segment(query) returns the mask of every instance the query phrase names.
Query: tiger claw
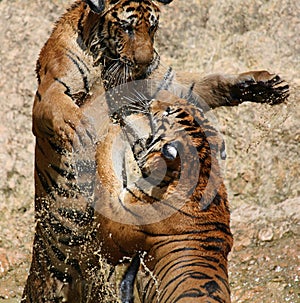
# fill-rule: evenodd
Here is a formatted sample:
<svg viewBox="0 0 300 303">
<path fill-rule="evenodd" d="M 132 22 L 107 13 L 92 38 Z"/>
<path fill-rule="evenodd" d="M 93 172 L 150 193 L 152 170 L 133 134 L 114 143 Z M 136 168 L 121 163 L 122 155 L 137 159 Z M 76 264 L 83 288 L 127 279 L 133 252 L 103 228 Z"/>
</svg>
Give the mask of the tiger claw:
<svg viewBox="0 0 300 303">
<path fill-rule="evenodd" d="M 233 100 L 236 100 L 240 103 L 247 101 L 261 103 L 265 103 L 270 105 L 274 105 L 282 103 L 288 98 L 289 94 L 289 86 L 287 82 L 283 80 L 277 75 L 266 74 L 266 71 L 265 74 L 259 76 L 255 75 L 252 78 L 246 77 L 239 82 L 233 85 L 231 92 L 231 96 Z"/>
<path fill-rule="evenodd" d="M 273 94 L 271 95 L 268 103 L 272 105 L 281 103 L 289 97 L 289 87 L 288 83 L 283 80 L 277 75 L 271 79 L 268 82 L 267 80 L 266 86 L 272 90 Z"/>
</svg>

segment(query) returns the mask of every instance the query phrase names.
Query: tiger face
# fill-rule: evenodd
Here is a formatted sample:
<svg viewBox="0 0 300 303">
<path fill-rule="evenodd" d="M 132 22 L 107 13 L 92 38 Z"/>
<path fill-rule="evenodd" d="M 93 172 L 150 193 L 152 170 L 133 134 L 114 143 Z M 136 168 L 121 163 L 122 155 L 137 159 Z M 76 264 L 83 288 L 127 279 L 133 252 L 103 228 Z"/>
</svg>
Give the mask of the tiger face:
<svg viewBox="0 0 300 303">
<path fill-rule="evenodd" d="M 153 47 L 154 37 L 158 27 L 159 17 L 159 7 L 151 0 L 112 0 L 110 1 L 86 1 L 90 7 L 91 11 L 85 27 L 89 29 L 85 31 L 87 39 L 84 39 L 87 49 L 93 56 L 95 61 L 94 65 L 103 64 L 103 69 L 102 78 L 106 87 L 107 88 L 133 80 L 142 79 L 146 78 L 149 74 L 158 67 L 159 61 L 159 56 Z M 164 3 L 168 3 L 172 1 L 158 1 Z"/>
</svg>

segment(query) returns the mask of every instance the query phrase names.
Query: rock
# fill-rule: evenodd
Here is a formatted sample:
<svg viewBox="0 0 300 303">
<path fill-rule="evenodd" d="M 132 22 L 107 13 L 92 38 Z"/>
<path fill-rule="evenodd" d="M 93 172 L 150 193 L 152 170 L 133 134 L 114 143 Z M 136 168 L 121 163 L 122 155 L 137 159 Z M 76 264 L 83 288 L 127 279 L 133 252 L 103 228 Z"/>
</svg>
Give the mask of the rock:
<svg viewBox="0 0 300 303">
<path fill-rule="evenodd" d="M 263 228 L 265 229 L 261 229 L 258 233 L 258 238 L 259 240 L 264 242 L 268 242 L 273 240 L 274 234 L 272 228 Z"/>
</svg>

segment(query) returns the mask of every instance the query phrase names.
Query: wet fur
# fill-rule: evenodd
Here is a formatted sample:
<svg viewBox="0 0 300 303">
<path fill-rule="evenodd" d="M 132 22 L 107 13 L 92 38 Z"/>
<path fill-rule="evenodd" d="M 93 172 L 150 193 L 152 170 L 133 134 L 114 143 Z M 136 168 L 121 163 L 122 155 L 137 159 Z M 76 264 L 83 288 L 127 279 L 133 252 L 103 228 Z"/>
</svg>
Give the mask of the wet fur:
<svg viewBox="0 0 300 303">
<path fill-rule="evenodd" d="M 158 14 L 158 7 L 152 2 L 146 1 L 142 3 L 134 2 L 128 5 L 143 6 L 144 10 L 139 16 L 141 22 L 138 28 L 138 35 L 132 40 L 130 26 L 119 20 L 127 1 L 105 1 L 104 11 L 96 12 L 84 1 L 76 1 L 60 19 L 56 24 L 51 35 L 41 51 L 36 66 L 38 85 L 33 108 L 33 132 L 36 137 L 35 158 L 35 193 L 36 227 L 31 268 L 24 292 L 22 302 L 45 302 L 49 301 L 62 302 L 101 302 L 101 292 L 94 275 L 99 266 L 95 252 L 99 250 L 103 239 L 109 239 L 109 226 L 113 223 L 95 217 L 93 197 L 89 195 L 94 189 L 95 184 L 93 178 L 84 184 L 79 184 L 77 172 L 73 167 L 80 167 L 81 172 L 96 173 L 96 163 L 87 161 L 74 164 L 72 150 L 76 145 L 89 146 L 95 142 L 95 129 L 91 128 L 89 118 L 84 116 L 84 109 L 93 97 L 118 84 L 132 80 L 158 76 L 166 72 L 159 65 L 159 57 L 152 44 L 158 23 L 150 16 Z M 283 102 L 288 94 L 288 87 L 280 78 L 264 71 L 235 75 L 212 75 L 204 78 L 189 74 L 177 74 L 177 79 L 185 83 L 194 83 L 194 91 L 201 96 L 208 105 L 212 107 L 237 105 L 245 101 L 264 102 L 272 104 Z M 113 265 L 125 255 L 131 255 L 145 238 L 141 233 L 128 242 L 129 251 L 119 249 L 119 239 L 109 240 L 103 249 L 103 253 Z M 98 220 L 107 224 L 108 228 L 99 234 Z M 142 51 L 141 45 L 147 45 L 147 57 Z M 116 25 L 110 32 L 108 28 L 111 21 Z M 110 158 L 101 159 L 109 166 Z M 127 227 L 123 227 L 126 234 Z M 117 43 L 121 43 L 117 49 Z"/>
<path fill-rule="evenodd" d="M 230 294 L 227 269 L 227 257 L 232 245 L 232 236 L 230 230 L 230 217 L 226 190 L 219 169 L 218 159 L 222 144 L 222 139 L 200 109 L 194 106 L 192 101 L 181 99 L 169 92 L 162 91 L 144 112 L 146 122 L 155 125 L 150 134 L 150 140 L 146 140 L 138 154 L 133 143 L 132 151 L 138 164 L 140 178 L 150 177 L 154 185 L 146 191 L 130 181 L 119 182 L 118 177 L 112 166 L 103 162 L 103 153 L 107 154 L 116 153 L 112 139 L 120 131 L 127 131 L 126 124 L 135 119 L 130 115 L 124 120 L 120 129 L 116 124 L 100 144 L 97 151 L 98 175 L 102 184 L 104 176 L 109 176 L 110 184 L 106 189 L 112 196 L 108 197 L 103 192 L 99 192 L 99 203 L 104 203 L 105 198 L 113 201 L 112 209 L 120 209 L 114 214 L 119 218 L 136 217 L 138 225 L 129 225 L 111 221 L 99 215 L 101 225 L 111 236 L 102 240 L 106 249 L 106 254 L 112 262 L 116 262 L 122 255 L 135 256 L 134 261 L 140 252 L 147 252 L 143 258 L 145 265 L 152 274 L 139 280 L 141 302 L 208 302 L 230 302 Z M 172 207 L 173 211 L 170 216 L 151 224 L 143 224 L 143 218 L 139 219 L 135 211 L 137 205 L 144 209 L 144 215 L 149 215 L 150 208 L 157 209 L 157 218 L 161 217 L 161 211 Z M 187 192 L 187 188 L 179 185 L 180 178 L 186 178 L 183 170 L 188 170 L 190 180 L 198 185 L 191 191 Z M 169 154 L 165 146 L 177 147 L 185 157 L 186 162 L 175 153 Z M 133 279 L 125 274 L 122 284 L 127 285 L 124 297 L 129 297 L 128 284 L 132 285 Z M 133 172 L 129 168 L 124 177 L 136 174 L 136 167 L 132 167 Z M 185 203 L 178 208 L 176 197 L 184 198 Z M 134 262 L 129 268 L 129 272 L 136 272 L 138 264 Z M 163 173 L 162 161 L 167 167 L 167 171 Z M 124 161 L 129 161 L 129 152 L 124 157 Z M 141 111 L 137 111 L 136 115 L 141 116 Z"/>
</svg>

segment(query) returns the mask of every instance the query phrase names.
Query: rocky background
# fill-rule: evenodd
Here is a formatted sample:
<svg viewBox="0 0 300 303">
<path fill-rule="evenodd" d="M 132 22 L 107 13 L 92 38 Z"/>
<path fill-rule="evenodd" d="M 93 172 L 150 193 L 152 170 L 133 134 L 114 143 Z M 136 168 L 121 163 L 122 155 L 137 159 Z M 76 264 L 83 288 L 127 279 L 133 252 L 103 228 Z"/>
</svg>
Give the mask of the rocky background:
<svg viewBox="0 0 300 303">
<path fill-rule="evenodd" d="M 300 98 L 299 94 L 300 82 L 300 2 L 296 0 L 250 0 L 246 1 L 232 0 L 175 0 L 172 4 L 162 9 L 160 29 L 157 41 L 164 65 L 171 65 L 176 69 L 197 71 L 205 75 L 216 72 L 231 73 L 264 69 L 279 74 L 290 83 L 291 96 L 286 103 L 272 107 L 265 105 L 247 103 L 235 108 L 221 108 L 214 111 L 226 141 L 228 156 L 225 169 L 225 179 L 229 191 L 232 213 L 232 228 L 235 239 L 234 249 L 230 255 L 230 278 L 232 290 L 232 302 L 239 302 L 294 302 L 300 302 L 300 241 L 300 186 L 299 182 L 300 162 Z M 31 132 L 31 110 L 36 87 L 35 64 L 39 51 L 50 33 L 54 22 L 71 1 L 57 0 L 32 0 L 28 1 L 14 0 L 0 0 L 0 184 L 0 303 L 19 302 L 30 263 L 34 225 L 33 194 L 34 137 Z"/>
</svg>

